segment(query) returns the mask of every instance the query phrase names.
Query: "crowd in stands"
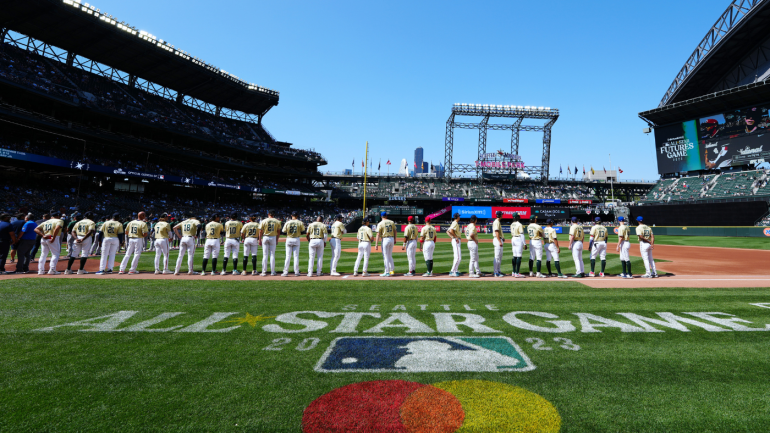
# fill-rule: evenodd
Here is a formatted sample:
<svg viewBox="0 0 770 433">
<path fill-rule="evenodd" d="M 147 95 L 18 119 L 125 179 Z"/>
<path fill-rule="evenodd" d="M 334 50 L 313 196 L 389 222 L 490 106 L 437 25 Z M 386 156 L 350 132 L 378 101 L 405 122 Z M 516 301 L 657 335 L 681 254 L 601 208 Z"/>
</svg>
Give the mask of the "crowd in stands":
<svg viewBox="0 0 770 433">
<path fill-rule="evenodd" d="M 108 112 L 193 135 L 210 139 L 251 150 L 287 156 L 306 158 L 310 161 L 324 161 L 323 157 L 317 152 L 292 148 L 285 144 L 276 142 L 260 124 L 218 117 L 210 113 L 190 107 L 108 78 L 85 71 L 4 43 L 0 47 L 0 77 L 48 94 L 75 102 L 93 110 Z"/>
<path fill-rule="evenodd" d="M 770 177 L 770 170 L 750 170 L 752 171 L 732 172 L 684 177 L 672 179 L 663 179 L 642 199 L 642 203 L 656 203 L 676 201 L 688 201 L 727 198 L 734 198 L 770 195 L 770 187 L 768 187 L 768 181 Z"/>
<path fill-rule="evenodd" d="M 770 227 L 770 214 L 760 220 L 755 226 Z"/>
<path fill-rule="evenodd" d="M 382 181 L 375 185 L 369 185 L 366 189 L 366 195 L 370 198 L 393 197 L 404 197 L 408 199 L 440 199 L 444 197 L 449 197 L 469 199 L 483 199 L 498 200 L 506 198 L 547 199 L 596 199 L 595 191 L 587 185 L 555 184 L 545 186 L 536 182 L 498 183 L 481 183 L 475 182 L 447 183 L 439 181 L 419 180 L 398 180 L 394 181 Z M 363 196 L 363 185 L 337 185 L 334 190 L 338 195 L 359 198 Z"/>
</svg>

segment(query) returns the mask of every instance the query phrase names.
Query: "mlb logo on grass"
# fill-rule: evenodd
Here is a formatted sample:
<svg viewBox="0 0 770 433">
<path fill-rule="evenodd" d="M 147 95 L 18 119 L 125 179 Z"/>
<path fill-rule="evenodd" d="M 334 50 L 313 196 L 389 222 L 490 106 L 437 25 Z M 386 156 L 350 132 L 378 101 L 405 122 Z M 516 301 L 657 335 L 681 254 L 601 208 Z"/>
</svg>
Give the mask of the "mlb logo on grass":
<svg viewBox="0 0 770 433">
<path fill-rule="evenodd" d="M 494 372 L 529 371 L 536 368 L 519 346 L 508 337 L 341 337 L 334 340 L 314 369 L 319 372 L 406 372 Z"/>
</svg>

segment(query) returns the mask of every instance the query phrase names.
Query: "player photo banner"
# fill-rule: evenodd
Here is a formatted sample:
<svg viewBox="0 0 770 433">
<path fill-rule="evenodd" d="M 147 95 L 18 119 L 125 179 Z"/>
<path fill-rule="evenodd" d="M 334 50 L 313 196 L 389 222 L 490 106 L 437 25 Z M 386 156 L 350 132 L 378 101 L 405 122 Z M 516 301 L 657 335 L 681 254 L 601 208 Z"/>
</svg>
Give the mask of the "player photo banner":
<svg viewBox="0 0 770 433">
<path fill-rule="evenodd" d="M 513 219 L 513 214 L 519 214 L 522 219 L 529 219 L 531 215 L 531 207 L 491 207 L 491 214 L 494 215 L 499 211 L 503 213 L 502 219 Z"/>
</svg>

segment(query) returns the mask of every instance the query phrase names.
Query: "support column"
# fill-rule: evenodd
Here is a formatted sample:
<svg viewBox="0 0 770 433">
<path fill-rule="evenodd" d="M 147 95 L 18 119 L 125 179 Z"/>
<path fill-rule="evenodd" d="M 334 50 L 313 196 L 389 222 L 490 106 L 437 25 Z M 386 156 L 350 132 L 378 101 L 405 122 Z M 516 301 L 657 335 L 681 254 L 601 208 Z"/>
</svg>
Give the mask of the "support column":
<svg viewBox="0 0 770 433">
<path fill-rule="evenodd" d="M 482 155 L 486 153 L 486 148 L 488 127 L 489 115 L 485 115 L 479 124 L 479 134 L 478 151 L 478 155 L 477 160 L 482 160 Z M 478 181 L 482 181 L 485 170 L 482 166 L 481 168 L 477 167 L 476 170 L 477 176 Z"/>
<path fill-rule="evenodd" d="M 522 117 L 517 119 L 515 123 L 511 127 L 512 131 L 511 144 L 511 154 L 515 155 L 519 155 L 519 148 L 520 128 L 524 118 Z M 518 169 L 513 169 L 512 173 L 514 177 L 513 181 L 517 180 L 518 173 Z"/>
<path fill-rule="evenodd" d="M 446 123 L 445 148 L 445 154 L 444 175 L 445 181 L 452 177 L 453 170 L 453 135 L 455 115 L 453 111 Z"/>
<path fill-rule="evenodd" d="M 552 118 L 544 127 L 543 152 L 542 158 L 541 175 L 542 184 L 547 185 L 548 181 L 549 174 L 550 156 L 551 132 L 552 127 L 558 118 Z"/>
</svg>

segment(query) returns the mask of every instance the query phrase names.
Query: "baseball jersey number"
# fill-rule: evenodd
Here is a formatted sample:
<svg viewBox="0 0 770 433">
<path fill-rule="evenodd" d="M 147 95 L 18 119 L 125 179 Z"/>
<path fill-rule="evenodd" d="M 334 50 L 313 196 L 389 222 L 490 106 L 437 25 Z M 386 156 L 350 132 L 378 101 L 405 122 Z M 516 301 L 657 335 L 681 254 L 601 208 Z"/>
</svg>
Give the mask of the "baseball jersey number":
<svg viewBox="0 0 770 433">
<path fill-rule="evenodd" d="M 79 226 L 77 231 L 80 233 L 85 233 L 86 231 L 86 227 L 84 225 L 80 225 L 82 226 Z"/>
<path fill-rule="evenodd" d="M 216 231 L 215 227 L 210 229 L 211 233 L 209 234 L 214 235 L 215 235 Z"/>
<path fill-rule="evenodd" d="M 107 231 L 110 234 L 114 234 L 115 230 L 114 231 L 114 227 L 109 227 L 108 226 Z"/>
<path fill-rule="evenodd" d="M 184 226 L 184 230 L 188 232 L 191 230 L 191 224 L 185 224 Z"/>
<path fill-rule="evenodd" d="M 248 235 L 251 236 L 252 236 L 256 235 L 257 231 L 257 229 L 255 228 L 250 228 L 248 231 Z"/>
<path fill-rule="evenodd" d="M 294 233 L 295 235 L 297 231 L 297 227 L 295 225 L 291 225 L 289 229 L 289 233 L 293 235 Z"/>
<path fill-rule="evenodd" d="M 390 233 L 392 232 L 392 227 L 390 225 L 386 225 L 385 228 L 385 232 Z"/>
<path fill-rule="evenodd" d="M 317 227 L 313 229 L 314 235 L 316 236 L 320 236 L 320 228 Z"/>
<path fill-rule="evenodd" d="M 134 226 L 132 226 L 131 229 L 131 234 L 137 234 L 138 230 L 138 227 Z"/>
<path fill-rule="evenodd" d="M 531 238 L 535 237 L 536 233 L 534 229 L 527 229 L 529 237 Z"/>
<path fill-rule="evenodd" d="M 230 234 L 234 235 L 236 232 L 237 227 L 235 226 L 230 227 L 230 231 L 229 229 Z"/>
<path fill-rule="evenodd" d="M 274 223 L 268 223 L 268 232 L 271 232 L 271 234 L 274 230 Z"/>
</svg>

